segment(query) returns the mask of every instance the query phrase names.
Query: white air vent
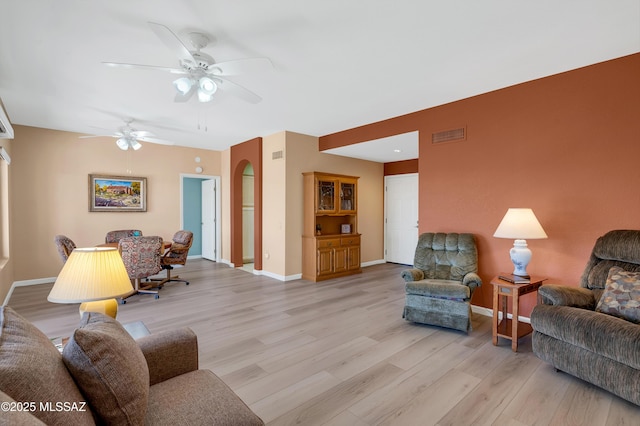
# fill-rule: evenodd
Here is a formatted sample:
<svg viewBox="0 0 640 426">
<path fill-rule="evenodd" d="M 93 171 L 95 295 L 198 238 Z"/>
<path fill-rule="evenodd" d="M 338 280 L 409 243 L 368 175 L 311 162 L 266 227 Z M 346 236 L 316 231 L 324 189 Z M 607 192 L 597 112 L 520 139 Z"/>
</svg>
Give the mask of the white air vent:
<svg viewBox="0 0 640 426">
<path fill-rule="evenodd" d="M 466 139 L 466 130 L 465 126 L 460 128 L 437 132 L 432 134 L 432 143 L 434 144 L 448 142 L 457 141 L 461 141 Z"/>
<path fill-rule="evenodd" d="M 283 150 L 279 150 L 279 151 L 272 152 L 272 160 L 281 159 L 283 158 Z"/>
<path fill-rule="evenodd" d="M 0 139 L 14 139 L 14 134 L 13 129 L 9 120 L 5 112 L 1 100 L 0 102 Z"/>
</svg>

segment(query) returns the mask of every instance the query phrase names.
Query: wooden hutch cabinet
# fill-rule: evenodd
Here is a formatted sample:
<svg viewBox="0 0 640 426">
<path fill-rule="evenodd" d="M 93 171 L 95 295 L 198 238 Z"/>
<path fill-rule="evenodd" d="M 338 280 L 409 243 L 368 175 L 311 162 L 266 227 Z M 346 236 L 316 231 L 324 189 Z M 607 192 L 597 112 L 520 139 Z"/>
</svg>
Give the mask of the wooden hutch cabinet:
<svg viewBox="0 0 640 426">
<path fill-rule="evenodd" d="M 303 268 L 302 279 L 317 281 L 361 272 L 360 235 L 357 231 L 357 187 L 358 177 L 340 175 L 316 172 L 303 173 L 304 186 Z"/>
</svg>

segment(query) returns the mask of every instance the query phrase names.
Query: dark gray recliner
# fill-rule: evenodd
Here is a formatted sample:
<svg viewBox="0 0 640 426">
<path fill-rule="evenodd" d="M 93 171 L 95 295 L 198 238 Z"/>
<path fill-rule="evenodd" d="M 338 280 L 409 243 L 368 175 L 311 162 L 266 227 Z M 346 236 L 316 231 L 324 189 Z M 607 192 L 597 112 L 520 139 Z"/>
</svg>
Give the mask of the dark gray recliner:
<svg viewBox="0 0 640 426">
<path fill-rule="evenodd" d="M 596 307 L 606 287 L 610 269 L 616 266 L 631 273 L 640 272 L 640 230 L 613 230 L 598 238 L 580 280 L 580 287 L 547 284 L 540 287 L 538 293 L 539 304 L 531 312 L 531 324 L 533 328 L 532 343 L 533 352 L 541 359 L 551 364 L 556 368 L 609 391 L 640 406 L 640 325 L 622 318 L 596 311 Z"/>
<path fill-rule="evenodd" d="M 413 268 L 402 272 L 402 276 L 406 283 L 405 287 L 406 299 L 403 316 L 408 321 L 451 328 L 467 332 L 471 330 L 471 313 L 470 300 L 475 289 L 483 283 L 477 272 L 478 268 L 477 250 L 473 234 L 464 233 L 423 233 L 419 238 L 415 253 Z"/>
</svg>

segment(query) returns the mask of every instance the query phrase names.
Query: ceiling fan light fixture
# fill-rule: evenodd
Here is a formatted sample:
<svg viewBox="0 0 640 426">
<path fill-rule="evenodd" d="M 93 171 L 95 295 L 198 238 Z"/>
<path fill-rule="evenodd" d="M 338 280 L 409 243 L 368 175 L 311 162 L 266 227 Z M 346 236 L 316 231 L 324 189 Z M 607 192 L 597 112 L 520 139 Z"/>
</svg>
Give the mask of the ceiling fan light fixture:
<svg viewBox="0 0 640 426">
<path fill-rule="evenodd" d="M 205 93 L 200 90 L 198 90 L 197 94 L 199 103 L 200 102 L 210 102 L 213 98 L 213 96 Z"/>
<path fill-rule="evenodd" d="M 126 137 L 122 137 L 116 140 L 116 142 L 117 146 L 122 150 L 128 150 L 130 147 L 134 150 L 139 150 L 142 146 L 142 144 L 134 138 Z"/>
<path fill-rule="evenodd" d="M 214 95 L 217 90 L 217 85 L 211 78 L 207 77 L 201 77 L 198 82 L 198 100 L 201 102 L 208 102 L 212 100 Z"/>
<path fill-rule="evenodd" d="M 217 88 L 216 84 L 211 78 L 207 77 L 202 77 L 199 81 L 199 87 L 201 91 L 208 95 L 212 95 L 216 92 Z"/>
<path fill-rule="evenodd" d="M 135 139 L 131 139 L 129 142 L 130 145 L 132 149 L 137 151 L 138 150 L 142 147 L 142 144 L 136 140 Z"/>
<path fill-rule="evenodd" d="M 129 146 L 129 143 L 126 138 L 120 138 L 116 140 L 116 142 L 117 146 L 122 150 L 128 150 Z"/>
<path fill-rule="evenodd" d="M 176 79 L 173 83 L 176 88 L 182 95 L 186 95 L 192 88 L 194 82 L 192 79 L 185 77 L 181 77 L 183 78 Z"/>
</svg>

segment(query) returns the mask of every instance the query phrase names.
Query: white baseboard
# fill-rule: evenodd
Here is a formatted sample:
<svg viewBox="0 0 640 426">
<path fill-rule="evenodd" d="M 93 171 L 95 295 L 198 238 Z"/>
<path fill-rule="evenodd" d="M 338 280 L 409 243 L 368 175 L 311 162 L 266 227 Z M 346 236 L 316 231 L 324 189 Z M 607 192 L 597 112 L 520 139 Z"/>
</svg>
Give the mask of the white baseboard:
<svg viewBox="0 0 640 426">
<path fill-rule="evenodd" d="M 225 264 L 232 268 L 235 268 L 235 266 L 230 260 L 226 259 L 221 259 L 217 262 L 220 263 Z"/>
<path fill-rule="evenodd" d="M 364 262 L 361 263 L 361 267 L 366 267 L 375 265 L 379 264 L 383 264 L 386 263 L 386 260 L 382 259 L 372 261 Z"/>
<path fill-rule="evenodd" d="M 493 310 L 490 308 L 483 307 L 475 305 L 471 305 L 472 312 L 475 313 L 479 314 L 484 316 L 493 317 Z M 518 320 L 521 322 L 530 324 L 530 318 L 528 317 L 518 316 Z M 507 316 L 510 319 L 512 319 L 512 314 L 508 313 Z M 501 314 L 501 312 L 498 313 Z"/>
<path fill-rule="evenodd" d="M 287 276 L 273 273 L 268 271 L 263 270 L 261 271 L 255 271 L 260 273 L 260 275 L 263 275 L 284 282 L 298 280 L 302 278 L 302 274 L 298 274 L 288 275 Z"/>
<path fill-rule="evenodd" d="M 55 282 L 56 277 L 51 277 L 49 278 L 44 278 L 28 280 L 17 281 L 13 282 L 6 296 L 2 306 L 6 306 L 8 303 L 13 292 L 16 287 L 20 287 L 27 286 L 43 284 L 50 284 Z"/>
</svg>

